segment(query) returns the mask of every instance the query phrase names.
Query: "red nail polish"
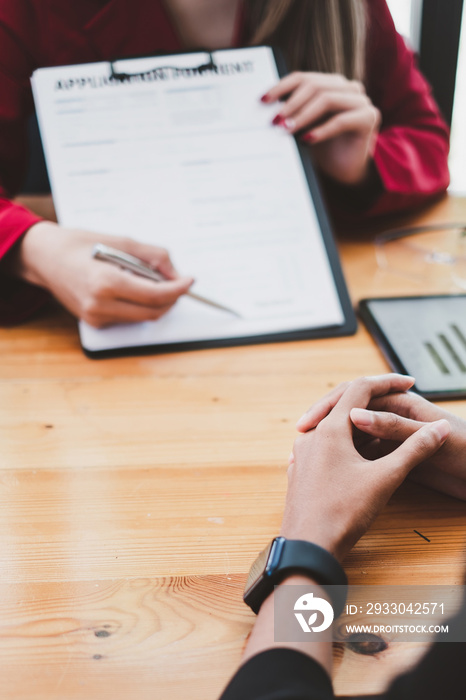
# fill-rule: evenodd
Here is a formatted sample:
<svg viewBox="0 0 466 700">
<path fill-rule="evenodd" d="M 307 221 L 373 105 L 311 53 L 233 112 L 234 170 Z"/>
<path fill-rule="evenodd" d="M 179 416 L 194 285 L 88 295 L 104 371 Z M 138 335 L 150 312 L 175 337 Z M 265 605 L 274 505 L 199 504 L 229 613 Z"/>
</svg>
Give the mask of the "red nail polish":
<svg viewBox="0 0 466 700">
<path fill-rule="evenodd" d="M 269 98 L 267 94 L 264 95 L 260 98 L 261 102 L 266 103 L 269 101 Z"/>
<path fill-rule="evenodd" d="M 277 115 L 272 121 L 272 124 L 276 126 L 280 125 L 285 121 L 283 117 L 281 115 Z"/>
<path fill-rule="evenodd" d="M 307 142 L 311 143 L 315 142 L 315 137 L 312 132 L 308 132 L 302 136 L 302 139 Z"/>
</svg>

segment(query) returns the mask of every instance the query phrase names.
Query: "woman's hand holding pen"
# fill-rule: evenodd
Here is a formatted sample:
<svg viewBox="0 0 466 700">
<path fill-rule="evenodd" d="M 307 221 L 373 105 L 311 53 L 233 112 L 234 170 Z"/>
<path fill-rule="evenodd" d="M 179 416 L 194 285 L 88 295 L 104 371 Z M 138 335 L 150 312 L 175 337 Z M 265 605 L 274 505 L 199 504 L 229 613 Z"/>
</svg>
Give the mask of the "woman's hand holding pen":
<svg viewBox="0 0 466 700">
<path fill-rule="evenodd" d="M 89 232 L 63 229 L 57 225 L 49 222 L 41 222 L 30 228 L 10 256 L 9 267 L 12 273 L 31 283 L 47 289 L 74 315 L 96 327 L 102 327 L 116 323 L 155 320 L 168 311 L 181 295 L 187 292 L 194 280 L 190 278 L 180 278 L 171 262 L 168 254 L 164 249 L 138 242 L 129 238 L 103 235 Z M 157 283 L 93 258 L 92 252 L 95 243 L 103 243 L 140 258 L 153 268 L 159 270 L 167 280 Z"/>
<path fill-rule="evenodd" d="M 409 377 L 404 377 L 405 387 L 396 387 L 373 396 L 367 408 L 353 408 L 349 416 L 355 429 L 355 441 L 361 453 L 372 458 L 391 453 L 399 445 L 430 422 L 447 419 L 450 425 L 451 431 L 448 439 L 438 452 L 423 461 L 411 472 L 410 477 L 415 481 L 462 500 L 466 500 L 466 421 L 442 409 L 416 394 L 408 391 L 415 381 Z M 313 430 L 332 411 L 351 384 L 343 382 L 310 408 L 298 422 L 298 429 L 302 432 Z"/>
<path fill-rule="evenodd" d="M 362 82 L 348 80 L 343 75 L 306 72 L 294 72 L 284 78 L 263 96 L 262 100 L 267 103 L 284 100 L 273 123 L 284 128 L 291 134 L 301 134 L 302 139 L 311 145 L 316 163 L 327 175 L 344 184 L 351 185 L 361 185 L 370 177 L 372 160 L 381 119 L 379 110 L 373 105 L 366 93 Z"/>
</svg>

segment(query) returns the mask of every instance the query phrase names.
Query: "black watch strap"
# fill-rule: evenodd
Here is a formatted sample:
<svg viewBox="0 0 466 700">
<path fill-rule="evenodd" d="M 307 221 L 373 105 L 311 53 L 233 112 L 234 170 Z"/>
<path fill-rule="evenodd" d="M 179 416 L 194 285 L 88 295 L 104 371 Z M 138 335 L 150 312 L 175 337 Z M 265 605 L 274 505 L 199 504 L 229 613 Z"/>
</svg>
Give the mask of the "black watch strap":
<svg viewBox="0 0 466 700">
<path fill-rule="evenodd" d="M 301 570 L 305 573 L 309 572 L 316 582 L 323 585 L 347 585 L 347 577 L 342 567 L 334 556 L 328 551 L 316 544 L 307 541 L 295 540 L 287 540 L 282 552 L 278 568 L 279 573 L 284 575 L 279 579 L 282 580 L 287 576 L 289 571 L 293 573 Z"/>
<path fill-rule="evenodd" d="M 332 587 L 327 592 L 332 602 L 335 618 L 341 614 L 345 606 L 348 581 L 344 569 L 332 554 L 318 545 L 307 541 L 295 540 L 287 540 L 283 550 L 277 573 L 277 580 L 274 585 L 281 582 L 291 574 L 300 573 L 311 578 L 325 589 L 328 586 Z M 304 566 L 297 566 L 295 562 L 306 562 Z M 335 589 L 335 586 L 344 588 Z"/>
<path fill-rule="evenodd" d="M 245 594 L 244 599 L 254 612 L 258 612 L 263 602 L 273 591 L 274 587 L 293 574 L 301 574 L 309 578 L 325 588 L 331 586 L 327 591 L 334 608 L 335 618 L 343 611 L 346 600 L 346 594 L 348 582 L 346 575 L 342 567 L 333 555 L 318 545 L 307 541 L 295 540 L 288 540 L 282 537 L 278 537 L 272 542 L 278 549 L 278 557 L 275 553 L 276 561 L 272 568 L 267 567 L 256 583 Z"/>
</svg>

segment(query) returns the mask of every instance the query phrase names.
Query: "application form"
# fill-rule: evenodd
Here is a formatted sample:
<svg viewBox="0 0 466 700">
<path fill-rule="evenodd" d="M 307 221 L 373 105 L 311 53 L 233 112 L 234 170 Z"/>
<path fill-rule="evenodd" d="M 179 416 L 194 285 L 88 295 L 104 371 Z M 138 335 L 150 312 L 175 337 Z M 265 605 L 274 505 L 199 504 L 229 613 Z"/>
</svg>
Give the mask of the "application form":
<svg viewBox="0 0 466 700">
<path fill-rule="evenodd" d="M 108 62 L 39 69 L 33 76 L 33 88 L 58 219 L 63 226 L 131 237 L 167 248 L 178 271 L 196 279 L 193 291 L 238 311 L 241 319 L 184 297 L 162 318 L 153 322 L 119 325 L 99 331 L 80 321 L 80 333 L 83 346 L 92 353 L 115 348 L 249 337 L 344 325 L 345 315 L 303 163 L 294 137 L 270 123 L 280 107 L 262 103 L 259 98 L 280 79 L 272 49 L 263 47 L 213 52 L 214 70 L 195 70 L 210 59 L 204 52 L 117 61 L 112 70 L 127 77 L 116 79 Z"/>
</svg>

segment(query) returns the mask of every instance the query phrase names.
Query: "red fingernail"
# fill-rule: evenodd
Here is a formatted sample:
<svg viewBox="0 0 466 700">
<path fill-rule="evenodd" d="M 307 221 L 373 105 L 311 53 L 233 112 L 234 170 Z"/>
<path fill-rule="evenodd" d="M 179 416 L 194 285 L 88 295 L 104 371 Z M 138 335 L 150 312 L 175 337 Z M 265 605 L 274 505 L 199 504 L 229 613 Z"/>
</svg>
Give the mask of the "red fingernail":
<svg viewBox="0 0 466 700">
<path fill-rule="evenodd" d="M 308 132 L 302 136 L 302 139 L 307 142 L 312 143 L 316 140 L 314 135 L 312 132 Z"/>
<path fill-rule="evenodd" d="M 272 121 L 272 124 L 277 126 L 283 124 L 285 120 L 284 119 L 281 115 L 277 115 Z"/>
<path fill-rule="evenodd" d="M 260 99 L 262 101 L 260 102 L 267 103 L 269 101 L 269 97 L 268 94 L 263 95 Z"/>
<path fill-rule="evenodd" d="M 286 119 L 284 120 L 283 121 L 282 125 L 286 130 L 290 131 L 292 131 L 295 129 L 296 123 L 294 119 Z"/>
</svg>

